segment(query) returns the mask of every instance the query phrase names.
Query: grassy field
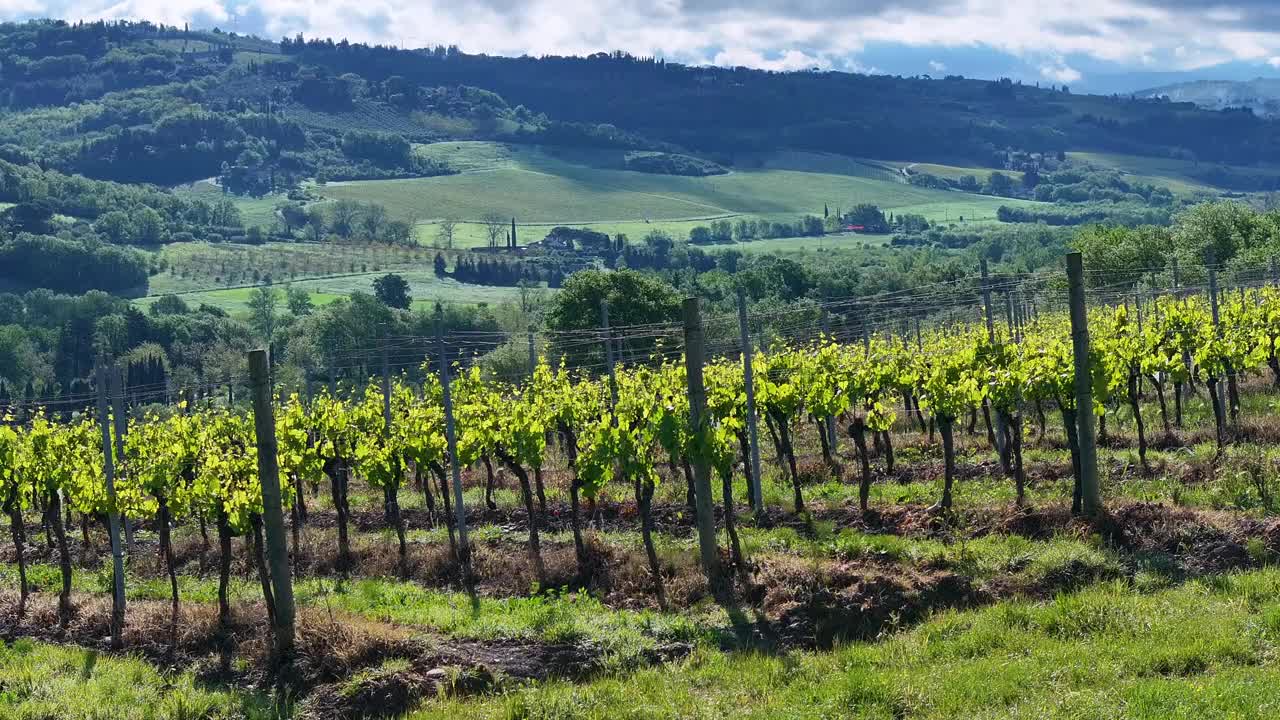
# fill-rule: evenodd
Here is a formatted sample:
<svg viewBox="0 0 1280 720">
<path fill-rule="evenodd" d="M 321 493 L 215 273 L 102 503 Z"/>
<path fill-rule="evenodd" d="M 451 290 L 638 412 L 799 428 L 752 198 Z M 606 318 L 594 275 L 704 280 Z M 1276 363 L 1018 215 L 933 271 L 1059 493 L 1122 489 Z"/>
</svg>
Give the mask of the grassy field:
<svg viewBox="0 0 1280 720">
<path fill-rule="evenodd" d="M 848 233 L 818 237 L 800 237 L 764 239 L 728 245 L 717 245 L 706 248 L 712 252 L 720 252 L 730 250 L 746 253 L 792 253 L 815 252 L 826 250 L 853 250 L 865 247 L 881 247 L 888 243 L 892 236 Z"/>
<path fill-rule="evenodd" d="M 585 227 L 612 235 L 624 234 L 633 240 L 639 240 L 652 231 L 664 232 L 676 238 L 686 238 L 692 228 L 723 219 L 734 221 L 755 216 L 728 214 L 680 220 L 626 221 L 610 221 L 579 223 L 567 223 L 573 227 Z M 463 221 L 455 224 L 453 248 L 461 249 L 485 247 L 489 242 L 485 223 Z M 531 239 L 541 239 L 554 227 L 566 223 L 548 222 L 544 223 L 518 223 L 517 229 L 518 239 L 522 244 Z M 418 242 L 427 246 L 437 246 L 440 242 L 440 223 L 428 221 L 415 224 L 414 231 Z"/>
<path fill-rule="evenodd" d="M 420 155 L 445 162 L 461 172 L 457 175 L 396 180 L 336 182 L 310 188 L 327 201 L 346 199 L 384 204 L 393 217 L 412 223 L 417 241 L 429 246 L 438 242 L 440 219 L 456 220 L 454 248 L 483 247 L 489 242 L 483 217 L 491 213 L 516 220 L 526 230 L 521 240 L 540 238 L 555 225 L 587 227 L 613 235 L 623 233 L 636 240 L 655 230 L 685 238 L 693 227 L 721 219 L 795 220 L 803 214 L 820 214 L 825 206 L 834 211 L 855 203 L 873 203 L 887 212 L 921 214 L 935 223 L 994 222 L 1000 205 L 1024 205 L 1029 201 L 915 187 L 905 183 L 904 168 L 952 179 L 971 174 L 984 183 L 992 169 L 946 164 L 863 160 L 823 153 L 787 151 L 741 157 L 731 174 L 701 178 L 658 175 L 621 170 L 621 152 L 528 146 L 484 141 L 456 141 L 417 146 Z M 1122 171 L 1137 181 L 1164 186 L 1184 195 L 1222 191 L 1192 176 L 1198 167 L 1193 161 L 1102 153 L 1072 152 L 1070 159 Z M 231 197 L 248 225 L 274 226 L 280 197 L 257 198 Z M 211 200 L 224 197 L 217 185 L 203 181 L 175 189 L 181 195 Z M 1022 173 L 1005 172 L 1017 182 Z"/>
<path fill-rule="evenodd" d="M 1212 163 L 1200 163 L 1190 160 L 1127 155 L 1114 153 L 1088 152 L 1072 152 L 1067 154 L 1070 159 L 1120 171 L 1140 182 L 1166 186 L 1175 193 L 1188 194 L 1200 193 L 1219 194 L 1224 190 L 1195 177 L 1196 171 L 1215 167 Z M 1266 174 L 1270 176 L 1280 175 L 1280 167 L 1272 165 L 1261 165 L 1256 167 L 1242 166 L 1228 166 L 1229 170 L 1243 174 Z"/>
<path fill-rule="evenodd" d="M 471 305 L 495 305 L 507 302 L 519 302 L 519 291 L 515 288 L 473 285 L 458 282 L 450 278 L 437 278 L 432 270 L 394 270 L 408 281 L 415 307 L 428 308 L 437 303 Z M 357 291 L 372 294 L 374 281 L 386 272 L 372 272 L 328 278 L 306 279 L 274 285 L 276 292 L 283 293 L 286 287 L 300 288 L 311 293 L 313 303 L 322 306 Z M 247 312 L 249 299 L 257 288 L 243 287 L 180 292 L 179 296 L 190 306 L 208 304 L 238 315 Z M 147 307 L 163 295 L 154 294 L 134 301 L 140 307 Z"/>
<path fill-rule="evenodd" d="M 1218 194 L 1225 190 L 1195 177 L 1197 171 L 1213 167 L 1213 164 L 1199 164 L 1191 160 L 1097 152 L 1068 152 L 1067 157 L 1073 161 L 1121 171 L 1135 181 L 1165 187 L 1180 195 L 1191 195 L 1199 193 Z M 885 162 L 885 166 L 900 171 L 907 169 L 913 172 L 922 172 L 955 181 L 965 175 L 973 175 L 981 182 L 986 182 L 993 169 L 951 165 L 944 163 L 926 163 L 905 161 Z M 1247 167 L 1230 165 L 1231 170 L 1245 174 L 1254 173 L 1280 174 L 1280 167 L 1270 166 Z M 1012 171 L 1002 171 L 1017 182 L 1021 181 L 1023 173 Z"/>
<path fill-rule="evenodd" d="M 536 236 L 555 224 L 591 227 L 604 232 L 639 237 L 655 228 L 681 236 L 694 226 L 722 218 L 783 218 L 792 221 L 804 214 L 821 214 L 824 205 L 833 211 L 857 203 L 875 203 L 887 211 L 920 213 L 934 220 L 994 219 L 998 206 L 1021 201 L 912 187 L 893 168 L 832 155 L 792 152 L 745 158 L 740 168 L 726 175 L 699 178 L 655 175 L 617 169 L 617 153 L 573 151 L 487 142 L 451 142 L 419 147 L 420 153 L 447 162 L 461 171 L 459 175 L 418 179 L 333 183 L 314 189 L 326 198 L 378 202 L 386 206 L 393 216 L 416 224 L 420 240 L 430 243 L 438 234 L 438 220 L 448 216 L 460 221 L 455 247 L 470 247 L 487 243 L 481 218 L 488 213 L 512 217 Z"/>
<path fill-rule="evenodd" d="M 608 677 L 581 685 L 554 682 L 519 688 L 492 697 L 430 701 L 411 718 L 668 718 L 745 716 L 755 718 L 1152 718 L 1270 718 L 1280 711 L 1280 671 L 1269 662 L 1280 637 L 1280 572 L 1262 571 L 1140 595 L 1122 584 L 1106 585 L 1045 602 L 1011 601 L 980 610 L 945 613 L 911 631 L 879 643 L 857 643 L 826 653 L 720 652 L 704 646 L 679 664 Z M 270 718 L 269 706 L 258 696 L 202 687 L 189 672 L 165 676 L 142 661 L 99 656 L 91 651 L 21 641 L 0 651 L 0 669 L 10 690 L 0 695 L 0 708 L 13 718 L 93 718 L 105 706 L 118 718 Z"/>
<path fill-rule="evenodd" d="M 911 172 L 925 173 L 950 180 L 958 180 L 967 175 L 974 176 L 981 183 L 985 183 L 996 169 L 953 165 L 942 163 L 925 163 L 901 161 L 885 163 L 899 169 L 907 169 Z M 1004 170 L 1000 171 L 1018 183 L 1022 181 L 1023 175 L 1022 171 L 1013 171 Z"/>
<path fill-rule="evenodd" d="M 278 720 L 279 716 L 269 699 L 254 694 L 224 689 L 211 689 L 196 679 L 194 672 L 162 673 L 142 659 L 110 656 L 92 650 L 19 640 L 7 645 L 0 641 L 0 676 L 4 677 L 4 688 L 0 693 L 0 715 L 17 720 L 33 720 L 37 718 L 89 720 L 100 718 L 147 719 Z"/>
<path fill-rule="evenodd" d="M 416 306 L 427 307 L 439 302 L 447 304 L 496 304 L 518 300 L 519 291 L 515 288 L 466 284 L 434 275 L 434 251 L 427 248 L 361 244 L 266 243 L 260 246 L 190 242 L 165 246 L 157 251 L 157 260 L 167 268 L 150 279 L 150 295 L 135 302 L 145 308 L 162 296 L 175 293 L 190 305 L 208 304 L 238 315 L 247 310 L 247 303 L 257 284 L 270 276 L 272 284 L 281 291 L 288 285 L 310 291 L 313 303 L 323 305 L 356 291 L 371 293 L 374 279 L 391 271 L 408 279 Z"/>
<path fill-rule="evenodd" d="M 1221 190 L 1195 178 L 1191 174 L 1197 167 L 1193 161 L 1169 158 L 1158 158 L 1111 153 L 1089 152 L 1072 152 L 1066 155 L 1073 161 L 1086 162 L 1100 167 L 1114 169 L 1132 177 L 1136 181 L 1166 186 L 1175 193 L 1188 194 L 1203 192 L 1215 194 Z"/>
<path fill-rule="evenodd" d="M 217 289 L 252 284 L 269 277 L 275 282 L 299 280 L 311 277 L 431 268 L 436 253 L 428 248 L 359 243 L 266 243 L 260 246 L 226 243 L 189 242 L 164 246 L 155 252 L 155 262 L 164 269 L 151 280 L 152 294 L 158 294 Z"/>
<path fill-rule="evenodd" d="M 212 203 L 224 198 L 229 199 L 239 208 L 245 227 L 257 225 L 267 230 L 276 224 L 275 206 L 286 200 L 281 196 L 273 196 L 256 198 L 234 195 L 225 195 L 220 187 L 209 181 L 204 180 L 175 188 L 174 193 L 180 197 L 203 200 Z"/>
<path fill-rule="evenodd" d="M 1280 606 L 1272 598 L 1280 586 L 1280 574 L 1270 570 L 1139 596 L 1121 583 L 1064 596 L 1049 602 L 1007 602 L 982 610 L 942 614 L 917 629 L 881 643 L 857 643 L 832 653 L 772 654 L 699 652 L 676 672 L 657 668 L 580 686 L 560 683 L 535 687 L 479 702 L 459 700 L 434 704 L 410 716 L 414 718 L 513 718 L 518 717 L 635 718 L 729 717 L 774 718 L 1152 718 L 1268 718 L 1280 711 L 1280 670 L 1267 662 L 1280 639 Z"/>
</svg>

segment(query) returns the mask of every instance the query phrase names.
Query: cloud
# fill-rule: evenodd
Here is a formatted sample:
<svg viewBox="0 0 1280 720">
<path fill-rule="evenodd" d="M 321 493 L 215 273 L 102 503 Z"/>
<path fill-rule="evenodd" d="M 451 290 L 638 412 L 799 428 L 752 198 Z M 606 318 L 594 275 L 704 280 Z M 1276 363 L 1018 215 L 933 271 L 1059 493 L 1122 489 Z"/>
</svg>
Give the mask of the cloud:
<svg viewBox="0 0 1280 720">
<path fill-rule="evenodd" d="M 1041 65 L 1039 69 L 1041 77 L 1061 83 L 1071 83 L 1078 82 L 1082 77 L 1080 72 L 1060 61 Z"/>
<path fill-rule="evenodd" d="M 928 64 L 929 68 L 933 71 L 938 73 L 943 72 L 948 68 L 945 63 L 935 60 L 931 60 Z"/>
<path fill-rule="evenodd" d="M 949 49 L 983 47 L 1018 56 L 1046 77 L 1063 82 L 1080 77 L 1080 60 L 1150 69 L 1187 70 L 1232 60 L 1269 62 L 1280 56 L 1280 3 L 1270 0 L 1067 0 L 1063 2 L 1009 2 L 1005 0 L 723 0 L 596 0 L 590 3 L 570 3 L 559 0 L 474 0 L 465 4 L 448 0 L 0 0 L 0 17 L 145 18 L 166 23 L 214 26 L 276 38 L 297 33 L 416 47 L 458 43 L 465 51 L 501 54 L 578 54 L 617 49 L 683 62 L 741 64 L 776 69 L 816 67 L 857 68 L 858 54 L 870 44 Z M 1075 67 L 1055 59 L 1070 57 Z"/>
<path fill-rule="evenodd" d="M 778 71 L 806 70 L 815 68 L 828 69 L 832 67 L 832 63 L 828 58 L 816 57 L 805 52 L 794 49 L 770 56 L 750 49 L 736 48 L 718 52 L 711 60 L 711 64 L 730 67 L 743 66 Z"/>
<path fill-rule="evenodd" d="M 1280 69 L 1280 56 L 1274 56 L 1267 59 L 1267 64 L 1273 68 Z"/>
</svg>

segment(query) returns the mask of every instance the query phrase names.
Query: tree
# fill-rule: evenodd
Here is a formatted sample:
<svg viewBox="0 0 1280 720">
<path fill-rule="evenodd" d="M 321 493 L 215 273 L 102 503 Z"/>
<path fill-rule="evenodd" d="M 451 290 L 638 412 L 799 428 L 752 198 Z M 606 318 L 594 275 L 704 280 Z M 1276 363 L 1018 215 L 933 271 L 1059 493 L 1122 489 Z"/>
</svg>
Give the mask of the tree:
<svg viewBox="0 0 1280 720">
<path fill-rule="evenodd" d="M 115 244 L 125 244 L 131 242 L 135 232 L 132 220 L 128 214 L 119 210 L 113 210 L 102 215 L 93 223 L 93 230 L 108 241 Z"/>
<path fill-rule="evenodd" d="M 1196 205 L 1180 213 L 1175 220 L 1173 235 L 1174 250 L 1186 266 L 1193 266 L 1207 262 L 1210 255 L 1218 263 L 1226 263 L 1241 253 L 1266 244 L 1272 235 L 1263 218 L 1247 205 L 1232 201 L 1218 201 Z"/>
<path fill-rule="evenodd" d="M 114 358 L 122 353 L 127 349 L 128 339 L 128 328 L 126 319 L 120 314 L 112 314 L 99 318 L 95 324 L 94 335 L 94 346 L 100 357 Z"/>
<path fill-rule="evenodd" d="M 1013 183 L 1010 177 L 1000 172 L 992 172 L 987 180 L 986 193 L 999 196 L 1011 196 L 1013 192 Z"/>
<path fill-rule="evenodd" d="M 150 263 L 146 255 L 137 250 L 100 243 L 90 237 L 83 241 L 56 237 L 21 234 L 16 239 L 0 244 L 0 277 L 19 287 L 36 284 L 55 291 L 79 294 L 91 289 L 99 289 L 117 293 L 144 292 L 148 284 L 148 267 Z"/>
<path fill-rule="evenodd" d="M 653 255 L 655 266 L 659 268 L 665 268 L 669 262 L 671 254 L 674 248 L 674 241 L 666 232 L 654 230 L 647 233 L 643 240 L 646 248 Z"/>
<path fill-rule="evenodd" d="M 598 330 L 600 326 L 601 302 L 609 302 L 611 325 L 616 327 L 667 322 L 673 322 L 679 317 L 680 301 L 673 287 L 657 277 L 631 270 L 611 271 L 587 270 L 572 274 L 551 302 L 547 315 L 547 327 L 553 331 Z M 603 349 L 598 342 L 587 347 L 578 341 L 570 341 L 563 347 L 555 347 L 553 357 L 562 353 L 572 364 L 598 362 L 604 359 Z M 632 349 L 647 356 L 654 346 L 654 340 L 638 339 L 631 344 Z"/>
<path fill-rule="evenodd" d="M 412 145 L 399 134 L 363 131 L 352 131 L 345 134 L 342 139 L 342 150 L 349 157 L 367 160 L 381 167 L 394 168 L 407 168 L 413 165 Z"/>
<path fill-rule="evenodd" d="M 233 201 L 224 197 L 214 204 L 212 210 L 210 220 L 210 224 L 222 227 L 240 227 L 243 223 L 241 213 L 239 209 Z"/>
<path fill-rule="evenodd" d="M 15 325 L 0 326 L 0 379 L 8 382 L 10 386 L 18 386 L 32 379 L 39 364 L 37 349 L 22 328 Z"/>
<path fill-rule="evenodd" d="M 547 291 L 537 283 L 522 279 L 518 283 L 521 312 L 527 317 L 540 312 L 546 301 Z"/>
<path fill-rule="evenodd" d="M 276 328 L 277 320 L 278 297 L 273 289 L 266 287 L 259 287 L 252 291 L 248 303 L 251 324 L 261 337 L 269 341 L 272 337 Z"/>
<path fill-rule="evenodd" d="M 865 232 L 874 233 L 884 233 L 889 231 L 889 224 L 883 212 L 874 204 L 856 204 L 844 217 L 844 221 L 849 225 L 862 226 Z"/>
<path fill-rule="evenodd" d="M 306 224 L 310 237 L 313 242 L 319 242 L 324 239 L 327 226 L 327 221 L 323 212 L 318 208 L 313 208 L 307 212 Z"/>
<path fill-rule="evenodd" d="M 447 262 L 442 253 L 437 253 L 434 260 L 434 272 L 437 277 L 441 278 L 446 277 L 448 273 Z"/>
<path fill-rule="evenodd" d="M 167 238 L 168 234 L 164 220 L 157 211 L 149 207 L 143 207 L 135 210 L 132 214 L 134 229 L 134 242 L 147 245 L 161 244 Z"/>
<path fill-rule="evenodd" d="M 457 221 L 452 218 L 443 218 L 438 225 L 437 246 L 447 249 L 452 249 L 454 245 L 455 231 Z"/>
<path fill-rule="evenodd" d="M 332 205 L 330 223 L 333 232 L 343 238 L 350 238 L 356 230 L 356 223 L 362 212 L 362 206 L 357 202 L 350 200 L 339 200 Z"/>
<path fill-rule="evenodd" d="M 53 220 L 54 208 L 49 202 L 42 200 L 32 202 L 23 202 L 0 212 L 0 225 L 11 238 L 22 232 L 37 234 L 53 234 L 55 227 Z"/>
<path fill-rule="evenodd" d="M 710 230 L 712 241 L 716 243 L 729 243 L 733 242 L 733 234 L 732 223 L 728 220 L 718 220 L 711 223 Z"/>
<path fill-rule="evenodd" d="M 304 317 L 310 315 L 314 309 L 314 304 L 310 293 L 301 288 L 293 286 L 289 286 L 286 290 L 287 305 L 291 314 L 297 317 Z"/>
<path fill-rule="evenodd" d="M 499 213 L 491 212 L 484 215 L 482 220 L 485 226 L 488 243 L 488 247 L 496 249 L 499 245 L 499 239 L 502 238 L 506 230 L 506 219 Z"/>
<path fill-rule="evenodd" d="M 304 205 L 298 202 L 291 202 L 282 204 L 277 207 L 277 213 L 281 221 L 284 225 L 286 234 L 292 235 L 295 229 L 301 229 L 307 225 L 309 220 L 309 214 Z"/>
<path fill-rule="evenodd" d="M 1124 283 L 1136 283 L 1155 268 L 1164 267 L 1167 258 L 1174 253 L 1173 240 L 1168 229 L 1151 226 L 1146 226 L 1132 229 L 1121 227 L 1091 226 L 1079 230 L 1070 242 L 1070 246 L 1082 253 L 1082 259 L 1091 270 L 1086 282 L 1095 287 L 1101 287 Z"/>
<path fill-rule="evenodd" d="M 378 278 L 374 282 L 375 297 L 383 304 L 388 307 L 405 310 L 409 308 L 412 300 L 409 293 L 410 289 L 409 283 L 401 276 L 397 274 L 388 274 Z"/>
<path fill-rule="evenodd" d="M 371 241 L 384 239 L 383 233 L 388 221 L 387 212 L 383 206 L 372 202 L 364 207 L 359 219 L 359 226 L 366 239 Z"/>
<path fill-rule="evenodd" d="M 384 242 L 394 245 L 411 245 L 415 244 L 412 240 L 413 228 L 409 223 L 401 220 L 393 220 L 386 223 L 382 230 L 382 238 Z"/>
<path fill-rule="evenodd" d="M 516 221 L 512 216 L 511 220 L 509 241 L 509 245 L 513 250 L 518 246 L 517 235 Z"/>
<path fill-rule="evenodd" d="M 177 295 L 164 295 L 158 299 L 149 307 L 148 311 L 151 316 L 156 317 L 167 315 L 184 315 L 189 312 L 189 308 L 185 302 Z"/>
</svg>

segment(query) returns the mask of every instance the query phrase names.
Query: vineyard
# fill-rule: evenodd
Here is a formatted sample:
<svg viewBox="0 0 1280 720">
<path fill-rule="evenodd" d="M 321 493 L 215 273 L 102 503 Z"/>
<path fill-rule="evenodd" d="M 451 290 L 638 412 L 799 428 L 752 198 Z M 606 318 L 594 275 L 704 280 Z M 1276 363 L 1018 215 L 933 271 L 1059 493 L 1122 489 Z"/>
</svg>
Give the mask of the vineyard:
<svg viewBox="0 0 1280 720">
<path fill-rule="evenodd" d="M 1136 618 L 1137 602 L 1108 581 L 1166 595 L 1167 612 L 1188 615 L 1216 607 L 1225 593 L 1249 593 L 1251 603 L 1280 583 L 1266 566 L 1280 552 L 1280 526 L 1264 518 L 1276 510 L 1275 387 L 1280 387 L 1280 290 L 1256 279 L 1224 291 L 1209 267 L 1206 286 L 1101 285 L 1069 310 L 1061 275 L 1012 276 L 977 286 L 952 283 L 873 301 L 829 301 L 813 309 L 702 318 L 695 300 L 686 303 L 684 322 L 529 336 L 529 366 L 520 374 L 488 372 L 472 359 L 495 338 L 464 334 L 388 339 L 367 351 L 331 358 L 314 376 L 268 385 L 266 373 L 205 381 L 192 388 L 122 388 L 100 376 L 81 412 L 13 405 L 0 429 L 0 502 L 11 525 L 12 546 L 0 557 L 0 637 L 121 649 L 228 687 L 253 688 L 276 699 L 244 714 L 261 717 L 391 717 L 421 706 L 420 712 L 452 716 L 602 717 L 630 691 L 697 695 L 661 673 L 670 666 L 691 677 L 727 662 L 718 652 L 756 651 L 744 664 L 802 652 L 806 680 L 761 666 L 765 681 L 856 714 L 945 717 L 1017 699 L 970 687 L 948 705 L 889 672 L 873 679 L 869 667 L 886 667 L 894 651 L 886 644 L 852 645 L 857 688 L 803 690 L 836 656 L 810 651 L 878 639 L 897 644 L 899 658 L 923 652 L 918 634 L 882 639 L 921 622 L 943 648 L 963 631 L 947 610 L 1000 609 L 973 624 L 1012 622 L 1006 641 L 1041 632 L 1088 647 L 1128 621 L 1107 615 L 1114 603 Z M 1230 615 L 1219 644 L 1185 626 L 1166 638 L 1210 659 L 1165 657 L 1164 677 L 1251 667 L 1276 645 L 1273 605 L 1248 651 L 1223 645 L 1247 618 Z M 751 704 L 741 680 L 724 683 L 721 709 Z M 1194 581 L 1218 582 L 1213 601 L 1196 601 Z M 237 717 L 212 698 L 203 717 Z M 761 714 L 787 716 L 784 691 Z M 1125 659 L 1094 649 L 1123 678 Z M 234 389 L 254 388 L 254 405 L 236 401 Z M 1267 696 L 1240 703 L 1266 715 Z M 682 715 L 656 699 L 652 716 Z"/>
<path fill-rule="evenodd" d="M 152 279 L 153 293 L 187 292 L 297 281 L 316 278 L 410 269 L 428 269 L 437 252 L 415 247 L 375 244 L 345 244 L 267 243 L 260 247 L 229 244 L 182 243 L 165 247 L 156 257 L 163 273 Z"/>
</svg>

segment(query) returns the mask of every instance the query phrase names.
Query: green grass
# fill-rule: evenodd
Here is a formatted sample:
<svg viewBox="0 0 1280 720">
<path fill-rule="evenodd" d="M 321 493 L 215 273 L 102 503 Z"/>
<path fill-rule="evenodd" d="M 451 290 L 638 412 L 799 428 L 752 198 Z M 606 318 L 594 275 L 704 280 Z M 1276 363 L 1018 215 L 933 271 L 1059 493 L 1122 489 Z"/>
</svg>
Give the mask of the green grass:
<svg viewBox="0 0 1280 720">
<path fill-rule="evenodd" d="M 519 301 L 518 288 L 472 285 L 458 282 L 450 278 L 437 278 L 431 270 L 400 270 L 395 271 L 410 283 L 410 290 L 415 307 L 432 307 L 435 303 L 471 305 L 483 304 L 492 305 Z M 286 284 L 311 292 L 313 304 L 322 306 L 357 291 L 372 294 L 374 280 L 389 271 L 381 271 L 332 278 L 301 280 Z M 249 300 L 257 288 L 243 287 L 185 292 L 180 296 L 190 307 L 205 304 L 220 308 L 234 315 L 247 312 Z M 145 308 L 159 299 L 160 294 L 135 300 L 136 305 Z M 285 283 L 273 286 L 280 295 L 282 308 Z"/>
<path fill-rule="evenodd" d="M 1203 579 L 1143 594 L 1124 581 L 1108 582 L 1046 601 L 1012 600 L 975 610 L 941 612 L 917 627 L 878 641 L 851 643 L 830 651 L 777 653 L 722 650 L 704 640 L 690 657 L 674 664 L 631 672 L 616 672 L 580 685 L 558 682 L 512 688 L 495 695 L 426 701 L 410 718 L 711 718 L 733 716 L 756 718 L 1059 718 L 1077 720 L 1096 718 L 1271 718 L 1280 710 L 1280 670 L 1272 662 L 1280 648 L 1280 571 L 1272 569 Z M 272 718 L 261 698 L 198 687 L 187 673 L 164 677 L 140 661 L 94 655 L 78 649 L 21 642 L 0 651 L 0 715 L 16 718 Z M 566 609 L 566 616 L 598 616 L 598 607 Z M 401 598 L 378 594 L 376 604 L 394 607 Z"/>
<path fill-rule="evenodd" d="M 800 150 L 780 150 L 757 154 L 745 154 L 737 158 L 737 168 L 743 170 L 782 170 L 861 177 L 872 179 L 897 180 L 897 170 L 891 165 L 880 161 L 860 159 L 832 153 L 824 153 Z"/>
<path fill-rule="evenodd" d="M 893 169 L 838 156 L 792 152 L 748 158 L 730 174 L 700 178 L 656 175 L 617 169 L 611 154 L 480 142 L 452 142 L 420 147 L 420 153 L 447 162 L 461 171 L 458 175 L 431 178 L 333 183 L 315 189 L 323 197 L 383 203 L 393 216 L 419 225 L 419 238 L 433 240 L 439 218 L 450 217 L 463 221 L 455 245 L 462 248 L 486 243 L 480 219 L 491 212 L 531 226 L 571 225 L 588 226 L 611 234 L 623 232 L 636 238 L 657 227 L 682 236 L 691 227 L 720 217 L 773 216 L 793 220 L 803 214 L 820 214 L 825 203 L 832 210 L 858 203 L 872 203 L 892 212 L 915 212 L 936 220 L 993 219 L 999 206 L 1020 201 L 914 187 L 904 182 Z"/>
<path fill-rule="evenodd" d="M 1269 662 L 1280 648 L 1279 572 L 1271 570 L 1200 581 L 1142 596 L 1124 582 L 1109 583 L 1047 602 L 1009 601 L 980 610 L 942 613 L 918 628 L 883 641 L 851 644 L 832 651 L 778 656 L 754 652 L 730 653 L 704 647 L 677 667 L 655 668 L 580 685 L 551 683 L 492 697 L 431 702 L 411 718 L 675 718 L 698 717 L 797 718 L 1110 718 L 1270 718 L 1280 711 L 1280 670 Z"/>
<path fill-rule="evenodd" d="M 435 590 L 414 583 L 382 578 L 363 578 L 346 581 L 331 578 L 307 578 L 294 582 L 297 605 L 460 638 L 483 640 L 518 639 L 553 643 L 590 642 L 608 651 L 617 667 L 634 661 L 641 652 L 653 649 L 659 641 L 693 641 L 729 623 L 724 613 L 710 610 L 695 616 L 608 608 L 591 596 L 572 593 L 503 598 L 480 597 L 474 604 L 466 593 Z M 217 577 L 178 575 L 181 603 L 217 603 Z M 166 577 L 130 577 L 126 582 L 128 600 L 169 601 L 171 591 Z M 95 571 L 77 570 L 73 575 L 73 594 L 109 594 L 111 587 L 110 569 Z M 32 590 L 53 595 L 62 587 L 58 566 L 38 563 L 29 565 L 27 571 Z M 232 604 L 261 601 L 261 588 L 257 581 L 233 575 L 228 592 Z M 6 588 L 17 586 L 17 566 L 0 562 L 0 578 Z"/>
<path fill-rule="evenodd" d="M 0 642 L 0 716 L 10 720 L 192 720 L 273 720 L 282 716 L 267 699 L 256 694 L 208 687 L 197 682 L 192 672 L 161 673 L 141 659 L 103 655 L 89 650 L 18 640 L 9 645 Z"/>
<path fill-rule="evenodd" d="M 543 223 L 518 223 L 517 233 L 520 243 L 542 239 L 554 226 L 567 224 L 576 227 L 588 228 L 611 235 L 624 234 L 633 241 L 640 241 L 649 233 L 655 231 L 664 232 L 674 238 L 685 238 L 694 227 L 722 219 L 733 221 L 758 217 L 746 215 L 725 214 L 680 220 L 657 220 L 611 221 L 576 223 L 547 222 Z M 488 243 L 486 224 L 479 222 L 458 222 L 454 229 L 454 248 L 461 249 L 486 247 Z M 414 234 L 419 243 L 428 246 L 439 244 L 440 222 L 425 221 L 414 224 Z"/>
<path fill-rule="evenodd" d="M 281 196 L 271 196 L 255 198 L 236 195 L 224 194 L 220 187 L 207 180 L 204 180 L 174 188 L 174 194 L 187 199 L 197 199 L 212 203 L 225 198 L 231 200 L 240 211 L 245 228 L 256 225 L 261 226 L 264 230 L 272 228 L 276 223 L 275 207 L 286 199 Z"/>
<path fill-rule="evenodd" d="M 839 251 L 853 251 L 887 246 L 893 236 L 886 234 L 870 234 L 842 233 L 815 237 L 809 236 L 762 239 L 723 245 L 711 245 L 704 248 L 711 252 L 732 250 L 748 254 L 782 254 Z"/>
<path fill-rule="evenodd" d="M 1192 160 L 1128 155 L 1116 153 L 1088 152 L 1072 152 L 1067 154 L 1070 160 L 1090 163 L 1100 167 L 1115 169 L 1129 175 L 1136 181 L 1166 186 L 1173 192 L 1182 194 L 1209 193 L 1217 194 L 1223 190 L 1195 177 L 1197 170 L 1212 168 L 1212 164 L 1198 164 Z M 1280 168 L 1273 166 L 1248 167 L 1244 166 L 1230 166 L 1232 170 L 1243 173 L 1253 173 L 1273 175 L 1280 173 Z"/>
<path fill-rule="evenodd" d="M 1024 174 L 1020 171 L 998 170 L 991 168 L 952 165 L 943 163 L 921 162 L 905 162 L 899 161 L 886 164 L 898 168 L 908 168 L 913 173 L 924 173 L 949 180 L 957 181 L 966 176 L 974 176 L 981 183 L 985 183 L 993 172 L 1001 172 L 1017 182 L 1021 182 Z"/>
<path fill-rule="evenodd" d="M 384 271 L 394 269 L 430 269 L 436 252 L 428 248 L 379 244 L 330 242 L 320 243 L 288 242 L 269 242 L 259 246 L 230 243 L 189 242 L 166 245 L 153 253 L 156 263 L 164 270 L 151 278 L 152 294 L 207 290 L 253 284 L 268 276 L 278 282 L 318 277 Z"/>
<path fill-rule="evenodd" d="M 233 313 L 244 312 L 255 285 L 269 274 L 278 290 L 289 284 L 312 293 L 313 304 L 322 305 L 356 291 L 371 293 L 374 279 L 391 271 L 403 276 L 411 283 L 411 294 L 419 306 L 429 306 L 438 301 L 448 304 L 498 304 L 518 299 L 518 288 L 473 285 L 435 276 L 433 262 L 436 253 L 428 248 L 387 246 L 379 244 L 341 243 L 268 243 L 258 246 L 193 242 L 165 246 L 155 253 L 166 269 L 150 278 L 150 295 L 135 302 L 144 308 L 165 294 L 178 294 L 190 305 L 209 304 Z"/>
</svg>

